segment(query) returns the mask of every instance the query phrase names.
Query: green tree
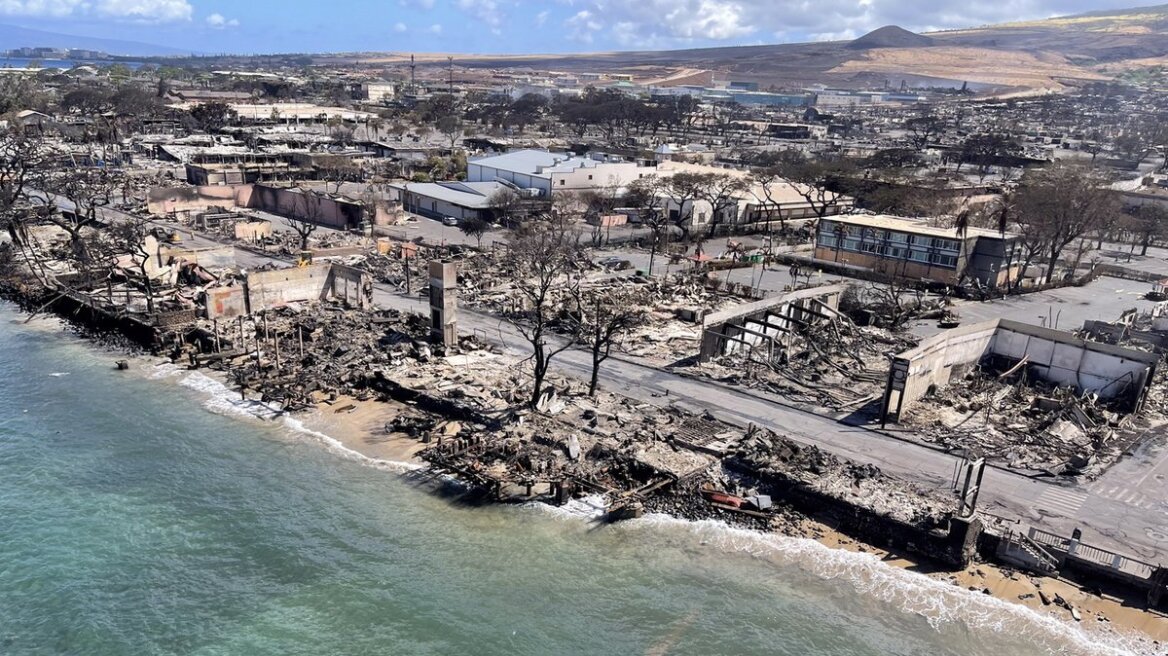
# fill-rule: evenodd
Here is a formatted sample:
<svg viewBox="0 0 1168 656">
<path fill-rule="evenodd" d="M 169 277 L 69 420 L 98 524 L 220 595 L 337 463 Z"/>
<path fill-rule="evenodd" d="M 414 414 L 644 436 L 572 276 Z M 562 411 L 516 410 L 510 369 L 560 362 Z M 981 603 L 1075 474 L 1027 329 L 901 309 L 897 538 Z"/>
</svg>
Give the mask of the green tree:
<svg viewBox="0 0 1168 656">
<path fill-rule="evenodd" d="M 221 102 L 209 102 L 195 105 L 189 112 L 197 123 L 200 129 L 206 132 L 216 132 L 227 126 L 236 119 L 237 113 L 228 105 Z"/>
</svg>

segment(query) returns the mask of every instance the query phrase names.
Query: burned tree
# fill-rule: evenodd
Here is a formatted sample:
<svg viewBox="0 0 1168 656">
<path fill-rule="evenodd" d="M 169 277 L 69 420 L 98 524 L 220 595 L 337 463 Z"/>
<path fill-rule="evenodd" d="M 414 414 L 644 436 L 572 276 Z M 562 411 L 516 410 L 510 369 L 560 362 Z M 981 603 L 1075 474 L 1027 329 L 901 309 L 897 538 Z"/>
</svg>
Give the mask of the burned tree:
<svg viewBox="0 0 1168 656">
<path fill-rule="evenodd" d="M 133 270 L 140 278 L 140 282 L 145 298 L 149 315 L 156 312 L 155 301 L 156 296 L 150 264 L 152 259 L 157 257 L 158 240 L 147 238 L 156 236 L 147 219 L 133 218 L 111 224 L 104 232 L 102 240 L 108 249 L 110 256 L 122 260 L 127 263 L 126 269 Z"/>
<path fill-rule="evenodd" d="M 1154 205 L 1141 205 L 1122 218 L 1121 225 L 1134 239 L 1133 248 L 1138 244 L 1141 249 L 1140 256 L 1146 256 L 1149 247 L 1156 241 L 1168 235 L 1168 210 L 1160 206 Z"/>
<path fill-rule="evenodd" d="M 663 189 L 662 179 L 654 175 L 631 181 L 624 202 L 637 209 L 641 225 L 650 230 L 649 244 L 650 250 L 650 259 L 647 273 L 651 277 L 656 254 L 668 242 L 670 223 L 662 207 Z"/>
<path fill-rule="evenodd" d="M 84 270 L 91 262 L 85 232 L 101 225 L 99 213 L 113 202 L 114 196 L 120 185 L 112 173 L 103 169 L 83 169 L 77 168 L 46 177 L 45 190 L 50 208 L 44 219 L 65 231 L 69 236 L 72 255 Z"/>
<path fill-rule="evenodd" d="M 718 226 L 727 219 L 725 215 L 731 208 L 736 207 L 738 202 L 737 194 L 746 190 L 749 186 L 746 179 L 726 174 L 706 174 L 698 187 L 698 198 L 710 204 L 711 209 L 710 226 L 708 236 L 713 239 Z"/>
<path fill-rule="evenodd" d="M 791 183 L 792 187 L 808 204 L 818 219 L 823 219 L 827 215 L 830 208 L 837 203 L 839 195 L 830 189 L 850 168 L 848 163 L 841 159 L 810 159 L 801 153 L 785 150 L 768 171 Z"/>
<path fill-rule="evenodd" d="M 1041 241 L 1043 255 L 1048 259 L 1045 281 L 1052 282 L 1060 256 L 1067 246 L 1103 225 L 1120 211 L 1118 199 L 1099 176 L 1085 167 L 1062 165 L 1028 174 L 1023 180 L 1014 196 L 1014 209 L 1023 234 L 1029 239 Z"/>
<path fill-rule="evenodd" d="M 669 220 L 671 224 L 679 229 L 683 239 L 688 238 L 692 225 L 695 202 L 701 198 L 706 181 L 707 174 L 687 172 L 682 172 L 661 180 L 660 192 L 669 198 L 671 202 L 677 208 L 668 210 Z"/>
<path fill-rule="evenodd" d="M 905 123 L 909 140 L 917 151 L 923 151 L 929 143 L 945 132 L 946 126 L 945 120 L 937 116 L 929 109 L 920 115 L 909 119 Z"/>
<path fill-rule="evenodd" d="M 508 221 L 512 220 L 514 215 L 522 204 L 522 198 L 516 190 L 508 186 L 504 186 L 495 191 L 488 199 L 488 205 L 497 220 L 501 220 Z"/>
<path fill-rule="evenodd" d="M 319 225 L 312 220 L 318 215 L 314 210 L 320 201 L 314 192 L 307 190 L 301 190 L 293 201 L 290 215 L 285 218 L 287 224 L 300 237 L 300 251 L 308 250 L 310 236 L 318 229 Z"/>
<path fill-rule="evenodd" d="M 577 283 L 575 277 L 580 250 L 568 232 L 543 222 L 526 225 L 512 235 L 509 251 L 504 260 L 504 267 L 513 273 L 515 287 L 518 293 L 517 306 L 504 309 L 503 317 L 517 329 L 532 348 L 533 383 L 529 406 L 535 408 L 540 402 L 547 373 L 552 359 L 574 343 L 573 337 L 553 342 L 551 334 L 559 320 L 563 299 L 569 296 Z"/>
<path fill-rule="evenodd" d="M 577 339 L 588 347 L 591 353 L 591 370 L 589 382 L 589 395 L 594 396 L 597 391 L 600 367 L 610 357 L 612 347 L 621 337 L 647 321 L 647 308 L 650 304 L 647 295 L 643 291 L 617 288 L 585 288 L 576 287 L 573 291 L 575 333 Z"/>
<path fill-rule="evenodd" d="M 21 254 L 33 275 L 44 280 L 37 270 L 42 263 L 34 261 L 33 252 L 29 250 L 25 233 L 26 220 L 37 214 L 23 206 L 29 202 L 28 187 L 42 172 L 48 152 L 42 136 L 30 134 L 15 127 L 0 134 L 0 229 L 8 232 L 12 239 L 11 243 Z M 6 265 L 13 264 L 7 260 Z"/>
<path fill-rule="evenodd" d="M 774 190 L 776 185 L 786 182 L 774 167 L 756 169 L 751 175 L 751 193 L 760 204 L 757 214 L 757 218 L 766 220 L 768 236 L 771 231 L 771 224 L 776 215 L 780 223 L 780 233 L 785 232 L 785 218 L 774 197 Z"/>
<path fill-rule="evenodd" d="M 190 116 L 203 132 L 216 132 L 224 128 L 237 118 L 237 114 L 231 106 L 221 102 L 208 102 L 193 106 L 190 110 Z"/>
</svg>

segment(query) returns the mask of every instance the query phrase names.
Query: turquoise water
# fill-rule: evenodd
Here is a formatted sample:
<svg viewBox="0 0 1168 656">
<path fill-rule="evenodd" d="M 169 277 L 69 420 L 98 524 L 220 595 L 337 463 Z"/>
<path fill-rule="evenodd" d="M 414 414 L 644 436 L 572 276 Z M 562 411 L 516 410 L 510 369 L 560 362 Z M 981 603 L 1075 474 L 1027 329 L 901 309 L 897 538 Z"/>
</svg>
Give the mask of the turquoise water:
<svg viewBox="0 0 1168 656">
<path fill-rule="evenodd" d="M 116 356 L 82 344 L 48 320 L 22 325 L 8 305 L 0 307 L 0 654 L 599 654 L 972 654 L 1123 653 L 1115 636 L 1097 635 L 946 584 L 885 566 L 869 556 L 830 551 L 810 541 L 760 536 L 711 524 L 688 524 L 656 517 L 603 528 L 588 522 L 584 503 L 574 513 L 536 508 L 467 508 L 422 491 L 412 478 L 344 454 L 286 421 L 248 418 L 212 380 L 140 360 L 131 372 L 114 371 Z"/>
</svg>

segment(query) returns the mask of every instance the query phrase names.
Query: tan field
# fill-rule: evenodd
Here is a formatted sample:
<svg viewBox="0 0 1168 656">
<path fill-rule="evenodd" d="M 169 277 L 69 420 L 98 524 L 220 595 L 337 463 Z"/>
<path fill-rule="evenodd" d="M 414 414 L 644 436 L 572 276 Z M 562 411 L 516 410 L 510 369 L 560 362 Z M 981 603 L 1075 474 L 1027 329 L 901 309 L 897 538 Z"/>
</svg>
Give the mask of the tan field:
<svg viewBox="0 0 1168 656">
<path fill-rule="evenodd" d="M 927 48 L 889 48 L 866 51 L 862 56 L 831 69 L 828 73 L 863 73 L 912 74 L 1012 87 L 1043 88 L 1060 91 L 1064 86 L 1058 80 L 1106 80 L 1108 76 L 1072 64 L 1060 55 L 1048 53 L 1033 54 L 1026 52 L 963 47 L 931 47 Z"/>
</svg>

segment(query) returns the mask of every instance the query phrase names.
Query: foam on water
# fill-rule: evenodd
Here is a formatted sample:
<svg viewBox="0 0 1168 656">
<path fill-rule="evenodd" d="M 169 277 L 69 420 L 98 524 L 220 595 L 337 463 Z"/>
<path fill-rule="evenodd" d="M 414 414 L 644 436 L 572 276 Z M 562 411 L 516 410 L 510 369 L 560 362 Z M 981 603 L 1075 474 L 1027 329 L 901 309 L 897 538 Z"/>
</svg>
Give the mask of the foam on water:
<svg viewBox="0 0 1168 656">
<path fill-rule="evenodd" d="M 151 378 L 170 378 L 182 375 L 178 383 L 205 396 L 204 407 L 211 412 L 240 418 L 272 422 L 279 419 L 283 427 L 294 433 L 311 437 L 324 444 L 327 449 L 342 456 L 369 466 L 397 473 L 404 473 L 422 468 L 418 464 L 371 458 L 347 447 L 340 441 L 324 433 L 309 428 L 303 421 L 284 412 L 275 404 L 242 399 L 239 394 L 221 381 L 197 371 L 188 371 L 171 364 L 157 365 Z"/>
<path fill-rule="evenodd" d="M 191 371 L 179 381 L 180 385 L 204 394 L 206 398 L 204 405 L 210 411 L 225 415 L 264 420 L 272 420 L 283 414 L 277 406 L 259 401 L 244 399 L 235 391 L 222 382 L 197 371 Z"/>
<path fill-rule="evenodd" d="M 329 450 L 345 457 L 375 468 L 398 473 L 405 473 L 422 469 L 422 465 L 413 463 L 385 460 L 372 458 L 347 447 L 340 441 L 322 432 L 308 428 L 301 420 L 285 415 L 282 422 L 289 429 L 295 432 L 313 437 L 323 443 Z"/>
<path fill-rule="evenodd" d="M 568 520 L 594 520 L 602 518 L 606 513 L 607 504 L 603 495 L 594 494 L 577 499 L 573 499 L 562 506 L 555 506 L 539 502 L 526 503 L 521 507 L 542 512 L 554 518 Z"/>
<path fill-rule="evenodd" d="M 623 530 L 685 530 L 710 548 L 745 554 L 777 564 L 794 567 L 826 580 L 838 580 L 851 586 L 858 592 L 904 612 L 921 616 L 935 629 L 947 624 L 961 624 L 974 630 L 1006 633 L 1024 638 L 1054 653 L 1089 654 L 1116 656 L 1163 654 L 1149 639 L 1138 635 L 1092 629 L 1088 624 L 1072 624 L 1030 608 L 887 564 L 875 555 L 832 548 L 811 539 L 791 537 L 732 527 L 720 521 L 688 521 L 665 515 L 654 514 L 622 524 Z"/>
</svg>

